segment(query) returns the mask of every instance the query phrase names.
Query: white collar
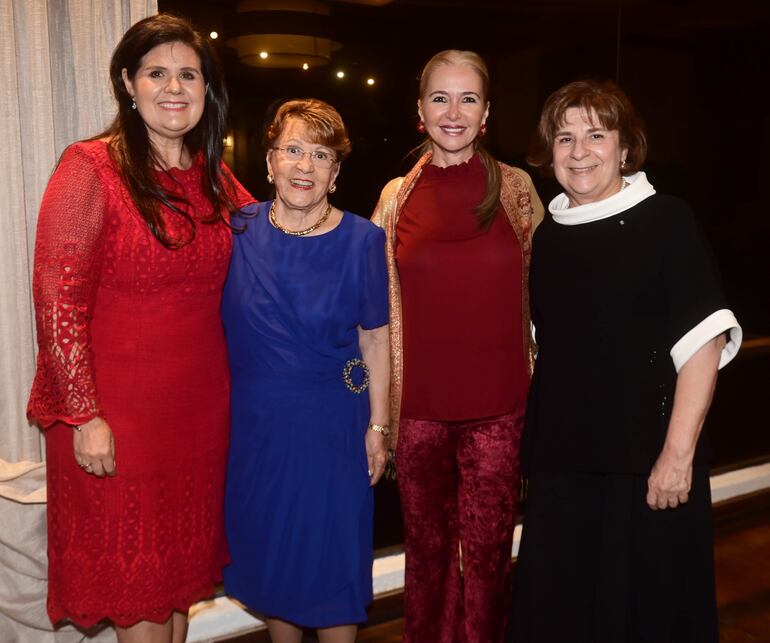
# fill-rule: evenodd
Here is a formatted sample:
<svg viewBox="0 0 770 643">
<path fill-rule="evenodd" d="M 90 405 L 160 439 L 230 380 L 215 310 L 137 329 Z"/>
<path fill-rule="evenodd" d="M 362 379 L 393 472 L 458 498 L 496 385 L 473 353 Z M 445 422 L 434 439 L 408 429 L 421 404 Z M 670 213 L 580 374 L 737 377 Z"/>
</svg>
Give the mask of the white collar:
<svg viewBox="0 0 770 643">
<path fill-rule="evenodd" d="M 576 225 L 600 220 L 613 216 L 630 208 L 647 198 L 655 194 L 655 190 L 648 180 L 644 172 L 639 172 L 625 178 L 629 185 L 612 196 L 597 202 L 574 207 L 570 207 L 568 197 L 564 192 L 557 196 L 550 202 L 549 209 L 555 222 L 564 225 Z"/>
</svg>

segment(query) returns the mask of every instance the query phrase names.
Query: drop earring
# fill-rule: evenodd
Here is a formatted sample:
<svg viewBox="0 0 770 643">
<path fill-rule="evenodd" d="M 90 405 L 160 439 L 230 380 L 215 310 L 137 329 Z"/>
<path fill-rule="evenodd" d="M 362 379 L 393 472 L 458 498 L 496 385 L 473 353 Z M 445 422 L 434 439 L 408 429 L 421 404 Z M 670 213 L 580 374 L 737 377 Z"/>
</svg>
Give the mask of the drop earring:
<svg viewBox="0 0 770 643">
<path fill-rule="evenodd" d="M 479 137 L 482 138 L 486 135 L 487 131 L 487 127 L 486 124 L 482 124 L 479 130 Z"/>
<path fill-rule="evenodd" d="M 423 134 L 426 132 L 426 128 L 424 123 L 421 119 L 416 126 L 417 131 L 421 134 Z"/>
<path fill-rule="evenodd" d="M 267 182 L 272 185 L 273 183 L 274 185 L 274 179 L 272 175 L 273 174 L 268 173 L 267 176 Z"/>
<path fill-rule="evenodd" d="M 135 100 L 132 99 L 131 109 L 134 110 L 138 109 L 137 108 L 137 105 Z"/>
<path fill-rule="evenodd" d="M 336 183 L 334 183 L 329 187 L 328 192 L 329 194 L 333 194 L 336 190 Z"/>
</svg>

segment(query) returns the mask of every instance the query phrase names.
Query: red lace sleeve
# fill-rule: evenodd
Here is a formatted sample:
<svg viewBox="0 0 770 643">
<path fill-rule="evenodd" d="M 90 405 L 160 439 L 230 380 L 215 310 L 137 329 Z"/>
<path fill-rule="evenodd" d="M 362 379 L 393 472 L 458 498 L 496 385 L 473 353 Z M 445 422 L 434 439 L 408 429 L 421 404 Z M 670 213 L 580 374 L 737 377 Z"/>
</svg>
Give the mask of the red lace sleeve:
<svg viewBox="0 0 770 643">
<path fill-rule="evenodd" d="M 97 165 L 84 144 L 75 144 L 66 150 L 45 191 L 38 218 L 33 277 L 33 293 L 35 308 L 38 348 L 37 368 L 28 405 L 28 415 L 46 427 L 57 421 L 73 424 L 81 424 L 101 414 L 96 391 L 89 327 L 99 279 L 101 258 L 102 226 L 106 201 L 106 189 L 98 172 Z"/>
<path fill-rule="evenodd" d="M 257 202 L 256 200 L 240 183 L 234 176 L 229 168 L 223 162 L 221 168 L 224 179 L 224 183 L 231 199 L 236 208 L 240 208 L 249 203 Z"/>
</svg>

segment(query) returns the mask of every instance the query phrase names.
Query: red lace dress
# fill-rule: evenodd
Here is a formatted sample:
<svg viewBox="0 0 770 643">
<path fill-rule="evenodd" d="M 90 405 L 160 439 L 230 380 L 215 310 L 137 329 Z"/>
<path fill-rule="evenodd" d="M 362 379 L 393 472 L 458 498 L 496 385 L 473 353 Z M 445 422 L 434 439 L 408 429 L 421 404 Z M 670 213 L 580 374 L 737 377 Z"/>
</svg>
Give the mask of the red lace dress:
<svg viewBox="0 0 770 643">
<path fill-rule="evenodd" d="M 38 223 L 33 284 L 39 347 L 38 364 L 28 411 L 46 430 L 48 483 L 49 577 L 48 614 L 54 623 L 66 618 L 86 627 L 106 618 L 124 627 L 142 620 L 164 622 L 174 610 L 186 610 L 192 603 L 211 594 L 227 558 L 222 511 L 229 414 L 229 379 L 219 303 L 231 250 L 231 231 L 224 225 L 196 224 L 194 241 L 180 250 L 167 250 L 152 235 L 126 191 L 102 141 L 76 143 L 65 152 L 44 194 Z M 81 424 L 98 415 L 105 418 L 114 432 L 117 475 L 101 479 L 83 472 L 74 461 L 71 424 Z M 211 211 L 201 186 L 201 160 L 188 169 L 157 175 L 164 188 L 184 193 L 194 219 Z M 179 216 L 167 212 L 170 231 L 179 235 L 188 231 Z M 238 185 L 235 201 L 240 204 L 252 199 Z"/>
</svg>

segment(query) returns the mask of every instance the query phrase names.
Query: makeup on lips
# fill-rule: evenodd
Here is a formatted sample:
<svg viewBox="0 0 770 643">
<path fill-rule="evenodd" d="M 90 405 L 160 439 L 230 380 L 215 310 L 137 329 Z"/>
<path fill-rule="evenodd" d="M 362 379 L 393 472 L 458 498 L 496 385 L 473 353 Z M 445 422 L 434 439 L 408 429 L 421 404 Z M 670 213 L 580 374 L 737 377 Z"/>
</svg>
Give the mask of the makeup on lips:
<svg viewBox="0 0 770 643">
<path fill-rule="evenodd" d="M 133 77 L 129 77 L 128 70 L 122 69 L 122 77 L 128 94 L 132 98 L 154 144 L 159 147 L 176 144 L 178 147 L 183 136 L 198 124 L 205 108 L 206 85 L 197 53 L 187 44 L 179 42 L 169 42 L 155 47 L 145 54 Z"/>
<path fill-rule="evenodd" d="M 339 165 L 333 162 L 325 166 L 328 158 L 334 158 L 334 151 L 314 141 L 314 137 L 302 120 L 290 117 L 285 122 L 281 136 L 272 149 L 268 150 L 266 157 L 269 172 L 274 183 L 276 195 L 276 219 L 291 229 L 300 229 L 318 220 L 327 206 L 327 195 L 339 172 Z"/>
<path fill-rule="evenodd" d="M 478 72 L 468 65 L 447 65 L 438 66 L 430 75 L 424 95 L 418 103 L 418 112 L 432 144 L 433 158 L 431 162 L 436 165 L 445 167 L 466 162 L 474 153 L 474 142 L 489 113 L 489 105 L 483 96 L 483 82 Z"/>
<path fill-rule="evenodd" d="M 466 127 L 458 126 L 441 125 L 440 128 L 443 132 L 449 136 L 462 136 L 467 129 Z"/>
<path fill-rule="evenodd" d="M 306 191 L 312 190 L 315 182 L 303 179 L 290 179 L 289 184 L 294 188 L 299 190 Z"/>
<path fill-rule="evenodd" d="M 175 102 L 165 101 L 158 104 L 161 108 L 170 111 L 181 111 L 187 107 L 189 103 L 183 102 Z"/>
<path fill-rule="evenodd" d="M 620 144 L 618 131 L 604 128 L 595 112 L 588 113 L 577 107 L 571 107 L 566 110 L 560 127 L 554 135 L 553 150 L 553 169 L 557 180 L 564 189 L 573 207 L 603 200 L 616 193 L 621 189 L 622 181 L 620 166 L 625 159 L 627 152 Z"/>
</svg>

